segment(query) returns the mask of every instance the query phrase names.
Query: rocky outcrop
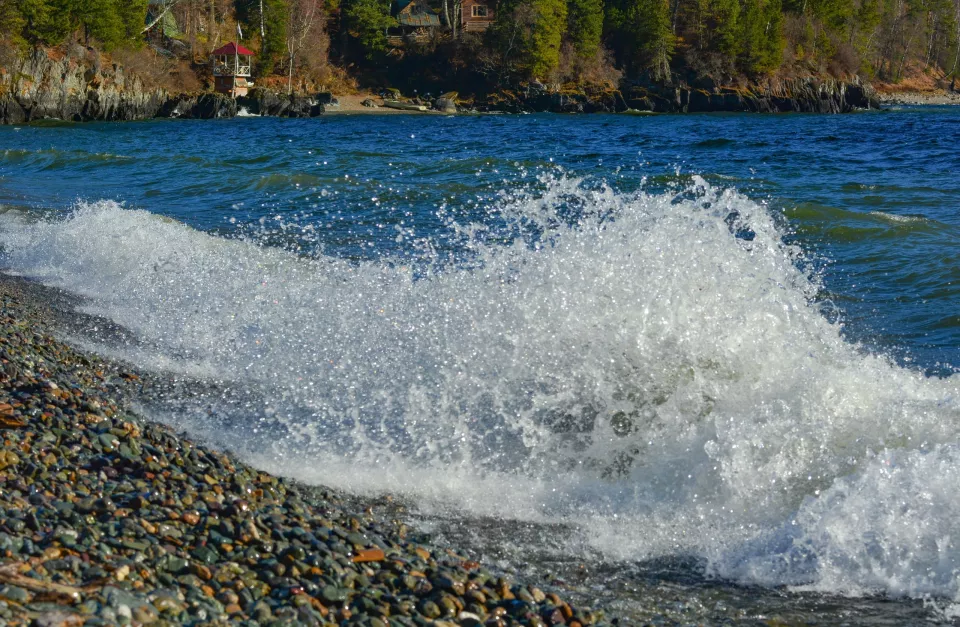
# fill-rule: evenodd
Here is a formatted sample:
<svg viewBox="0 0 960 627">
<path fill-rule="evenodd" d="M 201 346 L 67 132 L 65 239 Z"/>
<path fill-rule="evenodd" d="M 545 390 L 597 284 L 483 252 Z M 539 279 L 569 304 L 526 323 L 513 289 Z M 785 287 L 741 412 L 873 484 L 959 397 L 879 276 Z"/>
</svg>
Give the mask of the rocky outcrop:
<svg viewBox="0 0 960 627">
<path fill-rule="evenodd" d="M 848 82 L 829 79 L 804 78 L 788 80 L 771 80 L 745 88 L 732 88 L 716 87 L 709 89 L 687 87 L 635 86 L 626 91 L 627 103 L 631 109 L 666 113 L 689 112 L 755 112 L 774 113 L 779 112 L 846 113 L 858 110 L 878 109 L 881 103 L 872 87 L 855 78 Z"/>
<path fill-rule="evenodd" d="M 434 101 L 432 106 L 434 110 L 449 114 L 454 114 L 458 112 L 455 97 L 441 96 Z"/>
<path fill-rule="evenodd" d="M 157 113 L 157 117 L 192 119 L 204 119 L 231 118 L 237 116 L 238 106 L 237 101 L 224 94 L 209 92 L 204 92 L 197 94 L 180 94 L 167 100 Z"/>
<path fill-rule="evenodd" d="M 332 97 L 328 92 L 311 96 L 295 95 L 289 96 L 263 89 L 255 89 L 250 95 L 237 100 L 223 94 L 209 92 L 169 94 L 164 89 L 147 89 L 139 77 L 126 72 L 121 65 L 103 63 L 99 54 L 91 49 L 74 46 L 65 51 L 36 49 L 8 69 L 0 68 L 0 124 L 18 124 L 45 119 L 56 119 L 72 121 L 130 121 L 160 117 L 194 119 L 231 118 L 243 107 L 251 114 L 290 117 L 314 117 L 323 113 L 325 105 L 331 103 Z"/>
<path fill-rule="evenodd" d="M 746 88 L 717 87 L 697 88 L 688 86 L 638 85 L 629 86 L 623 92 L 616 90 L 585 92 L 549 92 L 542 88 L 530 87 L 515 91 L 499 91 L 476 105 L 479 111 L 576 113 L 593 112 L 619 112 L 631 110 L 666 113 L 722 112 L 789 112 L 844 113 L 858 110 L 879 108 L 880 102 L 872 87 L 855 78 L 849 82 L 811 78 L 788 80 L 771 80 Z"/>
<path fill-rule="evenodd" d="M 505 90 L 491 94 L 483 101 L 476 103 L 477 111 L 496 111 L 510 113 L 537 112 L 570 113 L 594 113 L 598 112 L 609 113 L 626 111 L 629 107 L 620 91 L 615 89 L 603 90 L 550 92 L 540 87 L 529 87 L 516 91 Z"/>
<path fill-rule="evenodd" d="M 308 96 L 297 94 L 287 95 L 278 93 L 262 88 L 256 88 L 246 96 L 237 99 L 237 105 L 252 115 L 298 118 L 316 117 L 324 113 L 326 104 L 332 102 L 332 96 L 328 93 L 322 93 L 315 96 Z"/>
<path fill-rule="evenodd" d="M 75 45 L 65 53 L 36 49 L 9 68 L 0 71 L 0 123 L 15 124 L 50 118 L 76 121 L 99 120 L 139 120 L 155 117 L 169 97 L 163 89 L 146 89 L 139 77 L 126 74 L 122 66 L 115 64 L 101 64 L 99 54 Z"/>
</svg>

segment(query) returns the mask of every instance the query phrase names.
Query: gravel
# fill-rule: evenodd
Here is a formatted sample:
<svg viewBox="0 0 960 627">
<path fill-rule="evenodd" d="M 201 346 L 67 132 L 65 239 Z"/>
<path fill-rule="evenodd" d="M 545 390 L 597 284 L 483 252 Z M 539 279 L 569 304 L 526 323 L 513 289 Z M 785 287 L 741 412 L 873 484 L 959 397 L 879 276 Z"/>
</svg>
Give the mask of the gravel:
<svg viewBox="0 0 960 627">
<path fill-rule="evenodd" d="M 451 548 L 431 546 L 390 514 L 389 497 L 366 501 L 321 488 L 304 488 L 246 465 L 228 452 L 216 451 L 156 423 L 145 422 L 129 410 L 126 401 L 138 386 L 140 375 L 129 368 L 78 351 L 53 338 L 51 329 L 62 327 L 65 295 L 19 279 L 0 277 L 0 625 L 214 624 L 281 625 L 362 625 L 367 627 L 558 625 L 581 627 L 605 625 L 604 613 L 572 605 L 552 592 L 513 581 Z"/>
</svg>

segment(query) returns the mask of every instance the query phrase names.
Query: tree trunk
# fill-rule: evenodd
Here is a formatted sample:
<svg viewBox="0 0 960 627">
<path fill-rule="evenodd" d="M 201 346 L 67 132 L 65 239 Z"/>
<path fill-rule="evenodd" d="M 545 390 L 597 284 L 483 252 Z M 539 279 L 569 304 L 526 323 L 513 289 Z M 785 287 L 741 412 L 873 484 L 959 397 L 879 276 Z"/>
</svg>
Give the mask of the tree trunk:
<svg viewBox="0 0 960 627">
<path fill-rule="evenodd" d="M 209 20 L 208 33 L 210 52 L 211 52 L 217 48 L 217 43 L 218 37 L 215 33 L 216 13 L 215 0 L 210 0 L 209 7 Z"/>
<path fill-rule="evenodd" d="M 175 0 L 167 4 L 163 11 L 159 14 L 160 15 L 156 18 L 141 31 L 141 34 L 145 33 L 151 29 L 163 20 L 164 16 L 176 5 L 179 0 Z"/>
<path fill-rule="evenodd" d="M 261 49 L 262 49 L 265 36 L 265 24 L 264 13 L 263 0 L 259 0 L 259 9 L 260 25 L 261 45 Z"/>
<path fill-rule="evenodd" d="M 288 95 L 292 95 L 293 92 L 292 87 L 293 70 L 294 66 L 294 61 L 295 57 L 292 51 L 289 56 L 288 82 Z"/>
<path fill-rule="evenodd" d="M 462 4 L 461 0 L 453 0 L 453 30 L 452 35 L 454 40 L 456 40 L 460 32 L 459 28 L 462 20 Z"/>
<path fill-rule="evenodd" d="M 342 0 L 341 1 L 339 12 L 339 32 L 341 40 L 340 53 L 340 61 L 342 66 L 346 68 L 348 56 L 348 38 L 347 21 L 345 16 L 345 12 Z"/>
</svg>

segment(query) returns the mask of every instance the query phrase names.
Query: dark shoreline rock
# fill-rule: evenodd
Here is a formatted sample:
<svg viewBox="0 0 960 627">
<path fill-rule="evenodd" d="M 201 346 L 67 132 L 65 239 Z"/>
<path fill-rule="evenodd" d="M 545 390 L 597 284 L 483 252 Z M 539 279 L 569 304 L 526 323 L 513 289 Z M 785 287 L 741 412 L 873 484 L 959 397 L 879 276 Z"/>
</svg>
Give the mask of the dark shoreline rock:
<svg viewBox="0 0 960 627">
<path fill-rule="evenodd" d="M 506 90 L 492 94 L 484 101 L 477 104 L 477 111 L 495 111 L 511 113 L 535 112 L 576 113 L 640 111 L 644 112 L 671 113 L 743 112 L 766 113 L 796 112 L 833 114 L 880 108 L 880 100 L 871 86 L 856 79 L 845 81 L 805 78 L 786 81 L 770 81 L 747 88 L 717 87 L 706 89 L 685 86 L 635 85 L 622 91 L 614 90 L 590 93 L 584 92 L 565 93 L 533 88 L 515 91 Z"/>
<path fill-rule="evenodd" d="M 449 627 L 453 625 L 605 627 L 603 613 L 572 605 L 552 592 L 515 582 L 452 549 L 432 546 L 400 522 L 389 498 L 367 499 L 346 496 L 325 488 L 307 488 L 250 467 L 231 455 L 191 440 L 162 425 L 143 421 L 128 408 L 127 398 L 144 383 L 133 369 L 76 351 L 48 335 L 74 299 L 32 282 L 0 274 L 0 621 L 8 625 L 146 624 L 355 625 L 366 627 Z"/>
<path fill-rule="evenodd" d="M 238 106 L 246 109 L 248 114 L 264 116 L 298 118 L 316 117 L 325 113 L 325 105 L 332 101 L 330 94 L 325 93 L 312 97 L 299 94 L 280 94 L 276 92 L 258 87 L 254 89 L 246 96 L 239 97 L 236 102 Z"/>
<path fill-rule="evenodd" d="M 160 108 L 155 117 L 191 119 L 208 119 L 229 118 L 236 117 L 238 110 L 237 101 L 227 95 L 208 92 L 197 94 L 181 94 L 170 99 Z"/>
</svg>

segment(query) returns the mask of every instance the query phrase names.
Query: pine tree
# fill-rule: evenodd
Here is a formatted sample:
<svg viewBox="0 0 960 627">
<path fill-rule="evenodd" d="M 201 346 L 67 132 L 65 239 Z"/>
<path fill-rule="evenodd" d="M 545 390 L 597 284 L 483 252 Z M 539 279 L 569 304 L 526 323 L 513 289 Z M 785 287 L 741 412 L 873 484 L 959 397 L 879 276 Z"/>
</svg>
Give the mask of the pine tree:
<svg viewBox="0 0 960 627">
<path fill-rule="evenodd" d="M 640 67 L 650 72 L 655 81 L 670 81 L 670 65 L 675 45 L 675 37 L 672 31 L 670 4 L 669 0 L 637 0 L 630 9 L 629 20 L 635 25 Z"/>
<path fill-rule="evenodd" d="M 830 28 L 830 30 L 840 35 L 844 35 L 849 27 L 854 10 L 854 4 L 849 0 L 807 0 L 806 7 L 809 13 L 820 20 Z"/>
<path fill-rule="evenodd" d="M 148 7 L 148 0 L 115 0 L 115 9 L 123 26 L 123 39 L 125 44 L 130 45 L 139 45 L 143 40 L 142 33 L 145 23 Z"/>
<path fill-rule="evenodd" d="M 714 34 L 713 39 L 718 51 L 730 60 L 734 60 L 740 52 L 741 46 L 741 32 L 740 17 L 741 9 L 739 0 L 711 0 L 711 12 Z"/>
<path fill-rule="evenodd" d="M 875 39 L 881 22 L 881 6 L 879 0 L 862 0 L 854 16 L 850 30 L 850 43 L 861 59 L 861 71 L 869 75 L 873 75 L 873 68 L 867 60 L 872 57 L 876 44 Z"/>
<path fill-rule="evenodd" d="M 534 21 L 529 50 L 529 69 L 531 76 L 545 78 L 550 75 L 559 63 L 561 42 L 567 25 L 567 6 L 565 0 L 535 0 L 530 3 L 534 16 Z"/>
<path fill-rule="evenodd" d="M 741 67 L 749 74 L 763 74 L 777 69 L 782 62 L 782 53 L 784 44 L 782 32 L 782 9 L 779 0 L 744 0 L 741 23 L 742 57 Z"/>
<path fill-rule="evenodd" d="M 585 59 L 594 57 L 599 52 L 603 27 L 604 13 L 604 5 L 603 0 L 569 0 L 567 5 L 568 17 L 568 36 L 574 48 L 579 56 Z"/>
<path fill-rule="evenodd" d="M 262 0 L 264 33 L 258 61 L 260 75 L 266 75 L 272 73 L 278 63 L 286 53 L 286 44 L 289 15 L 289 8 L 286 0 Z"/>
<path fill-rule="evenodd" d="M 0 40 L 5 40 L 5 43 L 14 43 L 21 46 L 23 42 L 22 36 L 25 22 L 14 0 L 0 0 Z"/>
<path fill-rule="evenodd" d="M 344 0 L 342 7 L 350 35 L 357 40 L 364 51 L 365 57 L 370 61 L 380 58 L 387 50 L 387 44 L 386 33 L 387 29 L 396 25 L 396 21 L 390 15 L 388 2 L 384 0 Z"/>
<path fill-rule="evenodd" d="M 122 42 L 124 37 L 124 25 L 116 10 L 115 0 L 69 0 L 68 4 L 72 25 L 81 30 L 84 42 L 89 43 L 91 39 L 98 41 L 107 50 L 114 48 Z"/>
<path fill-rule="evenodd" d="M 66 37 L 70 30 L 70 26 L 68 10 L 63 1 L 56 2 L 52 0 L 17 0 L 16 4 L 23 23 L 22 30 L 22 36 L 28 43 L 55 45 L 61 43 Z"/>
</svg>

